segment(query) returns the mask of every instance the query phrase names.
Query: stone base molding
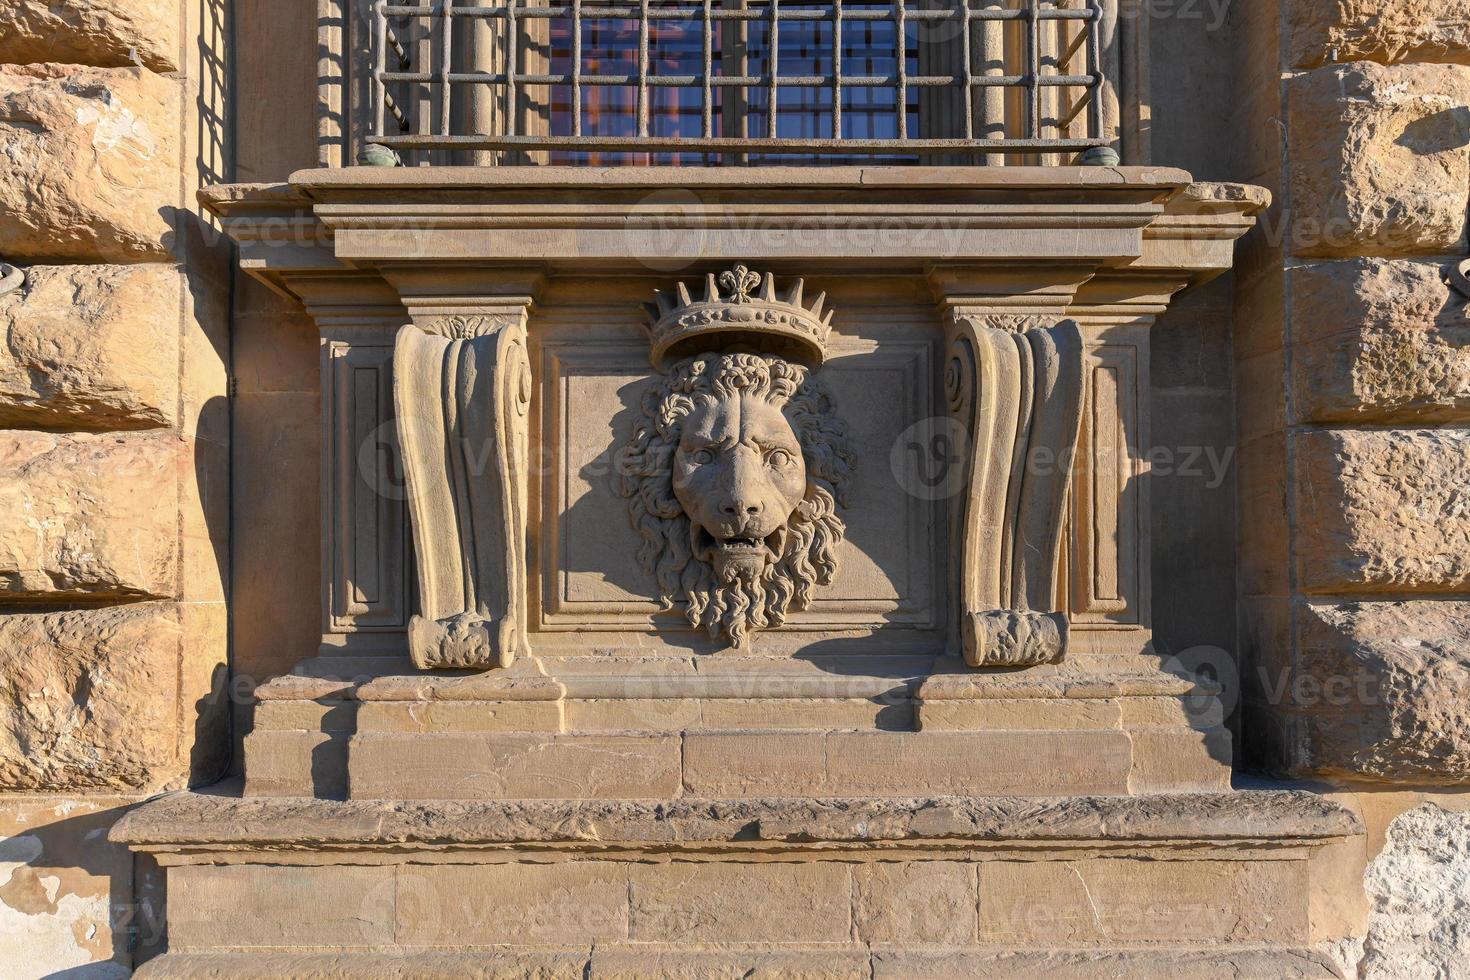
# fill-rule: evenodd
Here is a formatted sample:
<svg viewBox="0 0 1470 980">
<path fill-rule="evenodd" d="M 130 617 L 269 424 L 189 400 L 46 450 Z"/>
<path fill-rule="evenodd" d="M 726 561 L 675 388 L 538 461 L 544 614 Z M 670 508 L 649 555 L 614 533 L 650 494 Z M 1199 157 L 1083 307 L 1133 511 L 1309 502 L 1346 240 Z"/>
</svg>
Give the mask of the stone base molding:
<svg viewBox="0 0 1470 980">
<path fill-rule="evenodd" d="M 541 980 L 582 980 L 586 977 L 638 980 L 649 977 L 801 977 L 816 980 L 948 980 L 955 977 L 1004 976 L 1013 980 L 1088 980 L 1100 976 L 1128 977 L 1132 980 L 1214 980 L 1220 976 L 1269 977 L 1279 980 L 1339 977 L 1329 957 L 1313 949 L 1262 949 L 1258 948 L 1111 950 L 1046 953 L 1012 949 L 960 950 L 948 949 L 835 951 L 827 946 L 807 949 L 681 950 L 643 944 L 484 952 L 338 953 L 288 952 L 173 953 L 147 964 L 134 974 L 140 980 L 193 980 L 204 975 L 256 980 L 286 976 L 306 980 L 369 975 L 418 980 L 454 977 L 537 978 Z"/>
<path fill-rule="evenodd" d="M 594 976 L 744 975 L 886 976 L 1031 975 L 1046 967 L 1070 977 L 1113 968 L 1129 976 L 1203 977 L 1233 967 L 1246 976 L 1333 976 L 1312 953 L 1308 909 L 1319 847 L 1361 831 L 1353 815 L 1314 796 L 1296 793 L 1227 793 L 1152 797 L 979 798 L 510 801 L 488 803 L 274 800 L 184 794 L 147 804 L 123 820 L 112 836 L 156 857 L 168 869 L 170 951 L 143 974 L 161 978 L 240 963 L 246 977 L 269 968 L 290 976 L 365 975 L 507 975 Z M 516 915 L 486 915 L 511 902 Z"/>
</svg>

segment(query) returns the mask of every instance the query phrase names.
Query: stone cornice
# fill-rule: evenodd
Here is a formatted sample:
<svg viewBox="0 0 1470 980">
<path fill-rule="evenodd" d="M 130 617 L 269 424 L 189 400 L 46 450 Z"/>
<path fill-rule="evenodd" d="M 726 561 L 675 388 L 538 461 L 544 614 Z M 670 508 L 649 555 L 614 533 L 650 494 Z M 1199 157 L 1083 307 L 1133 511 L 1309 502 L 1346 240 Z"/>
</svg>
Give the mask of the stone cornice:
<svg viewBox="0 0 1470 980">
<path fill-rule="evenodd" d="M 375 277 L 388 267 L 464 268 L 514 265 L 550 274 L 597 270 L 652 274 L 732 261 L 757 262 L 779 275 L 875 271 L 921 274 L 939 264 L 1037 276 L 1055 268 L 1058 288 L 1081 303 L 1140 313 L 1156 312 L 1173 292 L 1227 270 L 1235 243 L 1270 200 L 1263 190 L 1243 185 L 1191 183 L 1187 172 L 1165 168 L 1051 168 L 883 167 L 859 168 L 523 168 L 350 168 L 301 171 L 286 185 L 239 185 L 207 189 L 199 199 L 241 246 L 243 268 L 284 292 L 305 296 L 327 277 Z"/>
</svg>

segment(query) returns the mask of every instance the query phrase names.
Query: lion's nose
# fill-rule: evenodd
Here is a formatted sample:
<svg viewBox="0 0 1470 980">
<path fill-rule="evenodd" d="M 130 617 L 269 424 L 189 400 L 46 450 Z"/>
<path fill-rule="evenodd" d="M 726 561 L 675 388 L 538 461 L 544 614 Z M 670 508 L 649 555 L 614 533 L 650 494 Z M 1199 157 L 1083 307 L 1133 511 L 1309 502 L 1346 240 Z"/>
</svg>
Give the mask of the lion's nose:
<svg viewBox="0 0 1470 980">
<path fill-rule="evenodd" d="M 752 517 L 761 513 L 762 505 L 757 501 L 732 498 L 726 498 L 721 507 L 721 511 L 724 515 L 732 517 Z"/>
</svg>

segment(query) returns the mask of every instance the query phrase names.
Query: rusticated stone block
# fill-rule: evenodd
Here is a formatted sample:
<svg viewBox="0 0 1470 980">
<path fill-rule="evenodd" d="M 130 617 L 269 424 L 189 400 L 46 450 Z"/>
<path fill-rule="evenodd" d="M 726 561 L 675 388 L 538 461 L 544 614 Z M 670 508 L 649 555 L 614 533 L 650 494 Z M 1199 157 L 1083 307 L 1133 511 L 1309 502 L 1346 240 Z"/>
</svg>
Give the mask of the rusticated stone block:
<svg viewBox="0 0 1470 980">
<path fill-rule="evenodd" d="M 0 603 L 62 602 L 83 599 L 131 599 L 173 596 L 178 588 L 178 468 L 189 465 L 185 441 L 166 433 L 101 435 L 0 431 Z"/>
<path fill-rule="evenodd" d="M 0 790 L 83 789 L 141 790 L 159 788 L 178 771 L 178 669 L 184 633 L 178 607 L 162 602 L 44 614 L 0 615 Z"/>
<path fill-rule="evenodd" d="M 1266 689 L 1298 715 L 1307 755 L 1295 765 L 1301 771 L 1393 783 L 1422 784 L 1470 784 L 1470 601 L 1407 601 L 1301 605 L 1297 612 L 1300 647 L 1296 674 L 1268 679 Z"/>
<path fill-rule="evenodd" d="M 1466 300 L 1446 284 L 1444 267 L 1435 262 L 1367 258 L 1302 265 L 1288 272 L 1292 283 L 1293 381 L 1296 411 L 1301 421 L 1323 422 L 1342 421 L 1459 421 L 1470 417 L 1470 327 Z"/>
<path fill-rule="evenodd" d="M 1307 592 L 1455 592 L 1470 589 L 1470 503 L 1465 494 L 1470 482 L 1470 432 L 1457 429 L 1400 429 L 1396 430 L 1324 430 L 1301 433 L 1295 440 L 1297 542 L 1296 547 L 1300 584 Z"/>
<path fill-rule="evenodd" d="M 1457 251 L 1464 246 L 1470 192 L 1470 67 L 1451 65 L 1384 66 L 1363 62 L 1320 68 L 1288 82 L 1290 115 L 1291 251 L 1302 256 L 1418 255 Z"/>
<path fill-rule="evenodd" d="M 182 284 L 181 275 L 171 266 L 141 265 L 137 266 L 61 266 L 28 268 L 25 288 L 0 299 L 0 426 L 18 427 L 131 429 L 170 426 L 176 421 L 178 397 L 178 323 Z"/>
<path fill-rule="evenodd" d="M 13 63 L 56 62 L 125 67 L 137 60 L 154 71 L 167 72 L 181 68 L 178 0 L 0 0 L 0 62 Z"/>
<path fill-rule="evenodd" d="M 1346 61 L 1365 60 L 1388 63 L 1409 61 L 1470 63 L 1470 23 L 1463 0 L 1294 0 L 1289 4 L 1293 63 L 1304 68 L 1317 67 L 1329 60 Z"/>
<path fill-rule="evenodd" d="M 172 235 L 167 209 L 178 202 L 180 183 L 179 137 L 181 83 L 137 69 L 50 65 L 0 66 L 0 254 L 14 262 L 57 260 L 101 262 L 134 262 L 167 258 Z"/>
</svg>

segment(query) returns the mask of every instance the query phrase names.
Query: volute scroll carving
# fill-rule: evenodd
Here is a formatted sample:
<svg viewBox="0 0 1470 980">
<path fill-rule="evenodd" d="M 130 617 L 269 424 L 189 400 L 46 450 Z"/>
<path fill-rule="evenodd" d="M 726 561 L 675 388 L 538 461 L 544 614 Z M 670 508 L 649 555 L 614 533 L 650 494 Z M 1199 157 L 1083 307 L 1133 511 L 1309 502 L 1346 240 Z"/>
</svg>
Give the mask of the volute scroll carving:
<svg viewBox="0 0 1470 980">
<path fill-rule="evenodd" d="M 1030 316 L 957 316 L 952 321 L 944 383 L 951 413 L 969 435 L 963 450 L 963 489 L 956 515 L 960 645 L 970 666 L 1035 666 L 1064 658 L 1070 627 L 1059 596 L 1067 502 L 1079 439 L 1085 382 L 1083 337 L 1077 323 Z"/>
<path fill-rule="evenodd" d="M 529 481 L 528 414 L 532 386 L 524 312 L 470 317 L 437 317 L 399 329 L 394 349 L 394 391 L 399 439 L 403 456 L 418 575 L 419 610 L 409 622 L 409 653 L 418 668 L 486 669 L 510 666 L 518 656 L 529 654 L 525 547 Z"/>
<path fill-rule="evenodd" d="M 620 457 L 621 488 L 633 526 L 641 537 L 640 562 L 655 579 L 665 609 L 683 602 L 689 624 L 743 648 L 754 632 L 783 625 L 790 610 L 808 608 L 818 587 L 830 584 L 837 568 L 836 550 L 846 531 L 838 512 L 845 503 L 852 465 L 844 428 L 830 394 L 814 374 L 825 355 L 831 312 L 823 313 L 825 296 L 805 307 L 800 279 L 783 298 L 777 295 L 774 279 L 739 266 L 719 276 L 707 276 L 704 297 L 697 301 L 683 283 L 648 306 L 652 363 L 663 370 L 661 381 L 646 393 L 635 435 Z"/>
</svg>

